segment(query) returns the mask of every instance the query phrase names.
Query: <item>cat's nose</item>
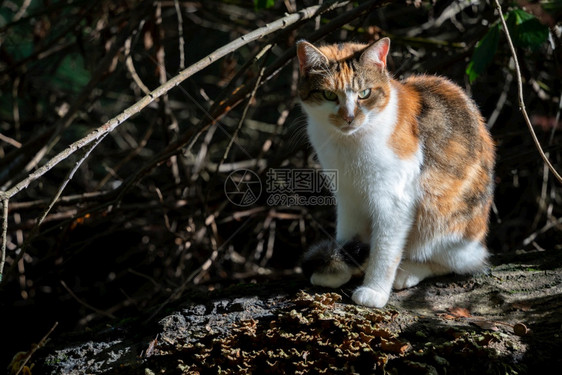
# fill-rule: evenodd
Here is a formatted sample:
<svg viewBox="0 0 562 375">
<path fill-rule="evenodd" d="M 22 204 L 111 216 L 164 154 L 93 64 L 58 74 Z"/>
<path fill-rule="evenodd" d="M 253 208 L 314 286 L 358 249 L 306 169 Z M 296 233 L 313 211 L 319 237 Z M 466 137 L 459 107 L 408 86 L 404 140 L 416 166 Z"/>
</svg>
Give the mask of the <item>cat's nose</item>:
<svg viewBox="0 0 562 375">
<path fill-rule="evenodd" d="M 354 119 L 354 115 L 352 114 L 345 114 L 341 117 L 349 124 L 351 124 L 352 123 Z"/>
</svg>

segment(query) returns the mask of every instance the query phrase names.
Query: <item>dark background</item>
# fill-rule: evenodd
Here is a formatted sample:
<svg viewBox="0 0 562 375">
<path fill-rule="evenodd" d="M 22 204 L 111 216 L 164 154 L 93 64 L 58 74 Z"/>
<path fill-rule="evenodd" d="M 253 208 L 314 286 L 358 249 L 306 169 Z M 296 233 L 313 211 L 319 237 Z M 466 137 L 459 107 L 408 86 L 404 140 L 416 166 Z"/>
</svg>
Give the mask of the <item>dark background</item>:
<svg viewBox="0 0 562 375">
<path fill-rule="evenodd" d="M 309 245 L 334 233 L 334 207 L 329 205 L 282 206 L 268 202 L 267 171 L 319 167 L 306 138 L 304 118 L 296 100 L 297 60 L 282 60 L 283 53 L 293 50 L 296 40 L 316 35 L 320 27 L 322 42 L 357 41 L 368 43 L 388 35 L 392 41 L 389 69 L 397 79 L 418 73 L 445 75 L 467 90 L 479 105 L 497 145 L 496 194 L 488 245 L 494 255 L 534 248 L 548 252 L 561 251 L 561 186 L 546 170 L 519 111 L 515 72 L 503 33 L 496 49 L 484 54 L 490 62 L 472 83 L 466 73 L 476 45 L 499 20 L 492 3 L 481 1 L 468 6 L 454 1 L 404 1 L 375 7 L 341 27 L 330 28 L 331 22 L 355 6 L 349 5 L 241 47 L 195 75 L 113 131 L 90 153 L 38 230 L 33 226 L 82 153 L 71 156 L 9 200 L 6 265 L 0 290 L 0 312 L 4 342 L 10 342 L 10 350 L 2 352 L 2 364 L 18 351 L 26 351 L 46 334 L 56 321 L 60 323 L 52 335 L 113 323 L 141 315 L 148 316 L 168 302 L 181 300 L 187 290 L 209 291 L 238 283 L 300 276 L 299 258 Z M 178 1 L 180 23 L 175 1 L 32 1 L 24 15 L 16 18 L 20 5 L 0 0 L 0 135 L 0 186 L 5 191 L 68 146 L 136 102 L 144 95 L 134 74 L 151 90 L 181 71 L 180 47 L 184 45 L 186 67 L 236 38 L 296 10 L 316 4 L 312 1 L 274 1 L 274 7 L 258 10 L 251 1 Z M 524 85 L 525 103 L 540 142 L 557 169 L 561 171 L 560 98 L 562 93 L 559 37 L 517 49 Z M 257 202 L 243 208 L 227 200 L 229 174 L 242 168 L 254 171 L 263 191 Z M 528 8 L 545 29 L 560 22 L 559 8 Z M 261 70 L 282 61 L 282 69 L 264 75 L 255 96 L 234 100 L 241 90 L 251 90 Z M 504 5 L 504 12 L 522 9 L 526 2 Z M 273 46 L 256 62 L 252 58 L 270 42 Z M 172 147 L 173 157 L 161 157 L 163 150 Z M 300 195 L 328 196 L 327 190 Z M 130 56 L 135 71 L 126 66 Z M 38 164 L 31 160 L 42 151 Z"/>
</svg>

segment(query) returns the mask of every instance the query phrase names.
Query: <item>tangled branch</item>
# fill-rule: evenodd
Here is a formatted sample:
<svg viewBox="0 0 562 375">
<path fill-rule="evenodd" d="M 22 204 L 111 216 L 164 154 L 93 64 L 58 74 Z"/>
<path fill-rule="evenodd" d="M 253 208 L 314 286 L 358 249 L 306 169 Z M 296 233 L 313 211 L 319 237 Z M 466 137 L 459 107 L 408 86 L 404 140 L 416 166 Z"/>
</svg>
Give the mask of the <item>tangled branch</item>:
<svg viewBox="0 0 562 375">
<path fill-rule="evenodd" d="M 522 77 L 516 51 L 511 38 L 503 13 L 499 0 L 495 0 L 496 7 L 499 13 L 499 17 L 501 21 L 503 28 L 511 53 L 515 65 L 517 82 L 519 107 L 534 143 L 543 161 L 548 167 L 552 174 L 555 176 L 559 183 L 562 183 L 562 177 L 556 170 L 543 150 L 541 145 L 533 128 L 533 126 L 527 113 L 525 106 L 523 91 Z"/>
<path fill-rule="evenodd" d="M 43 165 L 27 175 L 24 179 L 3 191 L 0 191 L 0 198 L 4 206 L 1 256 L 0 267 L 0 281 L 2 276 L 6 252 L 7 224 L 7 210 L 10 199 L 27 188 L 33 182 L 78 151 L 91 144 L 95 145 L 87 151 L 86 156 L 95 148 L 101 139 L 158 99 L 187 79 L 228 54 L 252 42 L 263 38 L 280 30 L 295 27 L 301 23 L 335 9 L 349 5 L 351 2 L 347 0 L 336 0 L 320 5 L 312 6 L 288 15 L 244 35 L 223 46 L 180 72 L 175 76 L 166 81 L 120 113 L 82 138 L 74 142 L 51 158 Z M 252 87 L 258 88 L 261 83 L 275 74 L 294 55 L 294 51 L 288 51 L 274 64 L 262 72 L 264 79 L 248 86 L 249 89 L 242 90 L 230 98 L 220 107 L 211 112 L 212 121 L 216 121 L 219 117 L 225 113 L 225 108 L 233 108 L 243 98 L 251 93 Z M 189 141 L 193 142 L 206 126 L 202 126 L 196 131 L 189 131 L 175 143 L 171 144 L 156 160 L 129 180 L 131 183 L 136 181 L 161 160 L 165 160 L 174 154 Z M 334 28 L 364 12 L 370 7 L 377 3 L 383 3 L 379 0 L 372 0 L 364 3 L 341 16 L 328 26 L 324 28 L 324 32 L 330 28 Z M 46 212 L 52 208 L 72 175 L 70 175 L 60 188 L 51 202 Z M 44 213 L 37 223 L 37 228 L 46 216 Z M 128 51 L 130 47 L 130 40 L 125 38 Z M 121 193 L 126 190 L 127 184 L 122 184 Z M 312 35 L 312 40 L 321 34 Z M 62 120 L 68 124 L 67 116 Z M 82 158 L 78 165 L 86 159 Z M 37 154 L 44 155 L 44 151 Z M 110 57 L 104 60 L 110 61 Z"/>
</svg>

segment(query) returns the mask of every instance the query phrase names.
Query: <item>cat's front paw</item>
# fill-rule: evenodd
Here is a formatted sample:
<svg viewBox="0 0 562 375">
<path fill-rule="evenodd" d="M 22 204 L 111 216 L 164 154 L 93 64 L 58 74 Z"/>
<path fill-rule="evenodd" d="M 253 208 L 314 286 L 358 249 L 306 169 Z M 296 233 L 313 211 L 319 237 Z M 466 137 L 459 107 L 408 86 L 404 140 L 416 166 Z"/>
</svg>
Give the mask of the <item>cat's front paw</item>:
<svg viewBox="0 0 562 375">
<path fill-rule="evenodd" d="M 359 305 L 362 305 L 368 307 L 381 308 L 385 306 L 389 298 L 388 294 L 383 292 L 377 291 L 373 289 L 368 287 L 363 286 L 356 289 L 352 296 L 353 301 Z"/>
</svg>

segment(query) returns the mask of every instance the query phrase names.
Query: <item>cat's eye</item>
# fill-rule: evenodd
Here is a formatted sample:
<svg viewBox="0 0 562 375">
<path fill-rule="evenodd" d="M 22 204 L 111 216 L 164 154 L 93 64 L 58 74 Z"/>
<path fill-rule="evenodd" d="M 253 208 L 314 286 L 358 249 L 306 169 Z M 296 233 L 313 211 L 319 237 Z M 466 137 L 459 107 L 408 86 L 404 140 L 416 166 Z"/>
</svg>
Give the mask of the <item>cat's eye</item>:
<svg viewBox="0 0 562 375">
<path fill-rule="evenodd" d="M 358 93 L 358 98 L 361 99 L 367 99 L 369 97 L 371 93 L 371 89 L 365 89 Z"/>
<path fill-rule="evenodd" d="M 335 92 L 327 90 L 323 90 L 322 92 L 323 96 L 326 100 L 332 101 L 336 101 L 338 98 L 337 94 Z"/>
</svg>

